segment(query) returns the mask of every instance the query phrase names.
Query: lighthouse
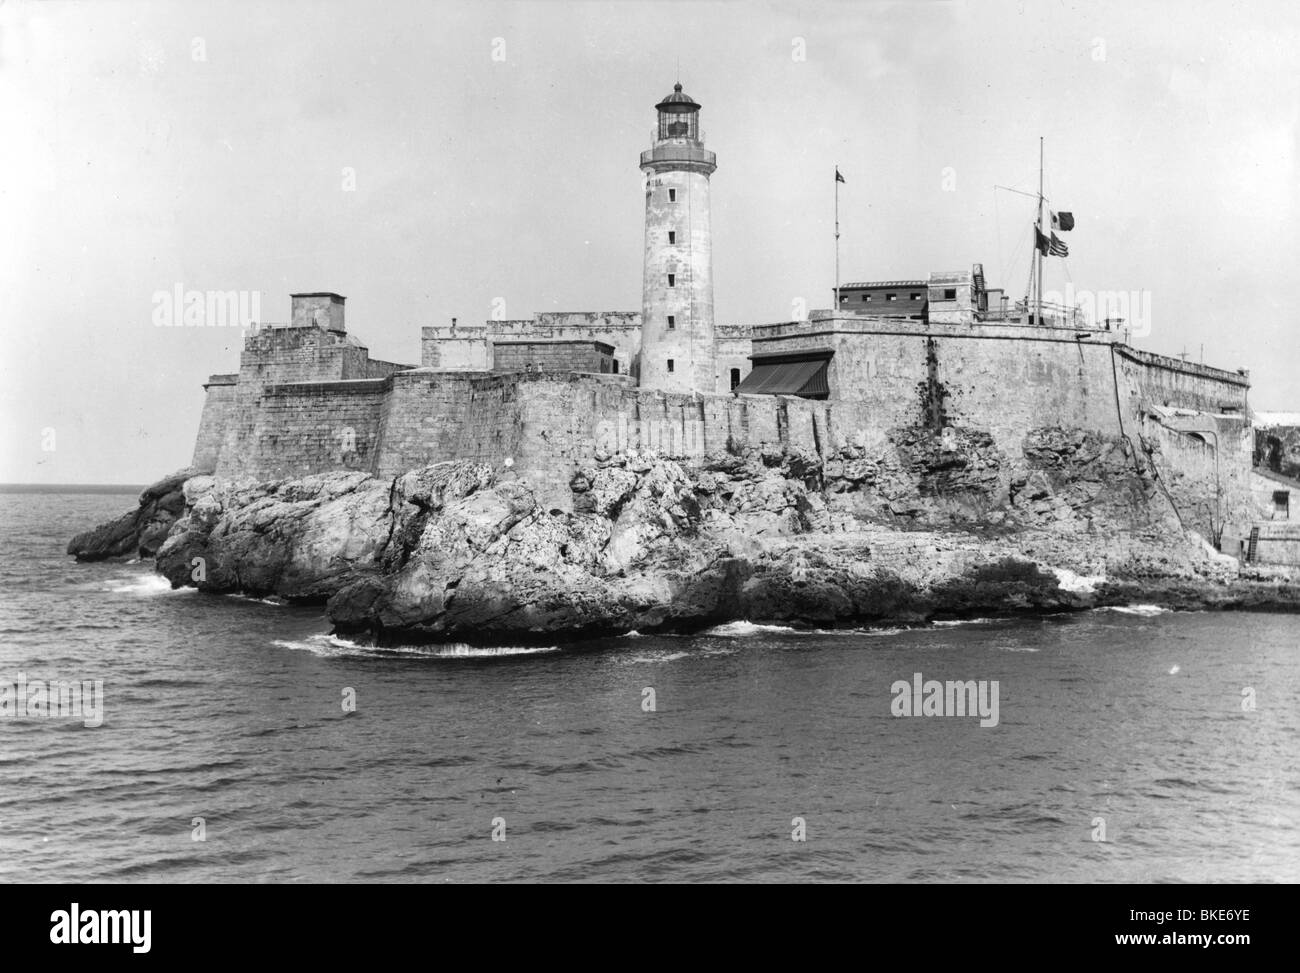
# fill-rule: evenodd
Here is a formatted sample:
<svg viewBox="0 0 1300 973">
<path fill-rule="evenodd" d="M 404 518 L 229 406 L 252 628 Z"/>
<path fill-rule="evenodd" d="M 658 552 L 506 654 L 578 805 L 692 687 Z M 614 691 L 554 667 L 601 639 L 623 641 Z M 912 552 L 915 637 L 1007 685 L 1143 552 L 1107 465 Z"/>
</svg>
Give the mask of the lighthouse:
<svg viewBox="0 0 1300 973">
<path fill-rule="evenodd" d="M 710 177 L 716 168 L 715 154 L 705 149 L 699 126 L 700 105 L 684 92 L 680 83 L 656 106 L 657 122 L 653 147 L 641 153 L 640 167 L 645 176 L 645 224 L 640 387 L 675 392 L 715 392 L 717 383 L 715 354 L 710 215 Z"/>
</svg>

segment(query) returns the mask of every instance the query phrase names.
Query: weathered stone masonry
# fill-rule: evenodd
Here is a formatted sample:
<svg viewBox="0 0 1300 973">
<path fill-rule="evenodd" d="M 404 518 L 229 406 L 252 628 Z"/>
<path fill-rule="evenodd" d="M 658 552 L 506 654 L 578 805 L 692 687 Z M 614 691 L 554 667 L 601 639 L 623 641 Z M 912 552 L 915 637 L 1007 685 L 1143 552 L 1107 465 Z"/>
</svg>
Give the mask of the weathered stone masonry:
<svg viewBox="0 0 1300 973">
<path fill-rule="evenodd" d="M 618 456 L 649 453 L 701 464 L 706 457 L 776 446 L 816 455 L 833 471 L 857 457 L 880 457 L 903 443 L 975 444 L 995 462 L 987 488 L 1012 496 L 1029 452 L 1040 448 L 1044 428 L 1060 427 L 1123 443 L 1132 463 L 1149 462 L 1184 524 L 1212 539 L 1244 532 L 1251 438 L 1244 376 L 1142 353 L 1095 334 L 1085 338 L 1044 328 L 997 328 L 827 318 L 757 329 L 754 347 L 833 348 L 830 400 L 819 401 L 790 396 L 677 393 L 628 386 L 629 377 L 564 371 L 500 372 L 414 368 L 366 359 L 363 345 L 316 328 L 274 329 L 249 337 L 238 376 L 212 376 L 194 462 L 223 476 L 288 477 L 344 468 L 391 476 L 436 462 L 461 459 L 503 466 L 562 488 L 577 469 Z"/>
</svg>

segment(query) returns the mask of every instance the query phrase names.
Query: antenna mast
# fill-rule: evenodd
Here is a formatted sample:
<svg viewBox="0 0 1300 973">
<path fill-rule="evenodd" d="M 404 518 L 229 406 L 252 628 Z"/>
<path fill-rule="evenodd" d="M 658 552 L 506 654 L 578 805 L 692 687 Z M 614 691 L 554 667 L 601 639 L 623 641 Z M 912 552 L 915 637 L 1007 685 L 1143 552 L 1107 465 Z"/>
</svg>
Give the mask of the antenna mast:
<svg viewBox="0 0 1300 973">
<path fill-rule="evenodd" d="M 1040 135 L 1040 163 L 1037 219 L 1035 241 L 1035 249 L 1037 253 L 1036 292 L 1037 318 L 1036 323 L 1041 326 L 1043 322 L 1042 291 L 1042 251 L 1041 247 L 1043 211 L 1043 137 Z"/>
</svg>

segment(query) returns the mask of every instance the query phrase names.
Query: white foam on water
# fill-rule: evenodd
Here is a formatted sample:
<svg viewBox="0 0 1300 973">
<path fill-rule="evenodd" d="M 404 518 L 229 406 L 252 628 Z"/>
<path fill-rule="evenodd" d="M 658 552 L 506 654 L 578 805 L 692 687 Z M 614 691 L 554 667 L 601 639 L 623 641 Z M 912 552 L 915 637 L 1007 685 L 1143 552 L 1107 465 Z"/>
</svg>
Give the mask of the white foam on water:
<svg viewBox="0 0 1300 973">
<path fill-rule="evenodd" d="M 764 633 L 802 634 L 802 631 L 788 626 L 754 623 L 747 621 L 734 621 L 710 628 L 702 632 L 702 636 L 723 637 L 744 637 Z"/>
<path fill-rule="evenodd" d="M 396 653 L 445 658 L 490 658 L 512 656 L 523 656 L 555 653 L 560 651 L 560 646 L 473 646 L 461 643 L 448 643 L 448 644 L 425 646 L 397 646 L 385 649 Z"/>
<path fill-rule="evenodd" d="M 860 629 L 834 629 L 830 630 L 799 628 L 783 625 L 754 623 L 747 621 L 735 621 L 710 628 L 699 633 L 699 635 L 709 637 L 745 637 L 758 634 L 773 633 L 788 635 L 842 635 L 860 633 Z"/>
<path fill-rule="evenodd" d="M 630 657 L 625 660 L 628 664 L 649 664 L 675 661 L 689 657 L 691 653 L 683 651 L 677 652 L 663 652 L 640 656 Z"/>
<path fill-rule="evenodd" d="M 670 662 L 674 662 L 685 659 L 696 660 L 723 657 L 737 654 L 741 650 L 733 644 L 729 646 L 703 646 L 684 651 L 662 650 L 640 655 L 623 657 L 619 661 L 628 664 L 652 664 Z"/>
<path fill-rule="evenodd" d="M 930 625 L 937 627 L 955 627 L 967 625 L 982 625 L 995 623 L 998 619 L 981 617 L 970 619 L 942 620 L 931 621 Z"/>
<path fill-rule="evenodd" d="M 1136 604 L 1124 606 L 1108 606 L 1099 610 L 1139 616 L 1153 616 L 1170 612 L 1171 609 L 1149 604 Z"/>
<path fill-rule="evenodd" d="M 1180 666 L 1175 664 L 1169 671 L 1168 675 L 1176 675 L 1180 670 Z"/>
<path fill-rule="evenodd" d="M 1103 583 L 1107 580 L 1106 575 L 1087 576 L 1078 574 L 1066 568 L 1054 568 L 1050 568 L 1055 574 L 1061 588 L 1066 591 L 1077 593 L 1090 594 L 1094 593 L 1097 585 Z"/>
<path fill-rule="evenodd" d="M 258 597 L 247 595 L 240 593 L 229 593 L 224 596 L 231 598 L 248 602 L 268 605 L 276 607 L 285 607 L 285 602 L 273 596 L 265 597 Z"/>
<path fill-rule="evenodd" d="M 196 589 L 187 587 L 173 590 L 170 582 L 163 576 L 151 572 L 130 578 L 121 578 L 109 581 L 100 589 L 117 594 L 129 594 L 144 597 L 150 597 L 165 594 L 194 593 Z"/>
<path fill-rule="evenodd" d="M 333 656 L 362 654 L 368 647 L 331 635 L 314 635 L 302 640 L 273 640 L 271 644 L 278 647 L 299 651 L 307 651 L 320 656 Z"/>
<path fill-rule="evenodd" d="M 462 643 L 450 643 L 423 645 L 374 646 L 355 642 L 335 635 L 313 635 L 301 640 L 273 640 L 272 644 L 281 648 L 309 652 L 323 657 L 400 655 L 440 659 L 466 659 L 523 656 L 560 652 L 560 646 L 473 646 Z"/>
</svg>

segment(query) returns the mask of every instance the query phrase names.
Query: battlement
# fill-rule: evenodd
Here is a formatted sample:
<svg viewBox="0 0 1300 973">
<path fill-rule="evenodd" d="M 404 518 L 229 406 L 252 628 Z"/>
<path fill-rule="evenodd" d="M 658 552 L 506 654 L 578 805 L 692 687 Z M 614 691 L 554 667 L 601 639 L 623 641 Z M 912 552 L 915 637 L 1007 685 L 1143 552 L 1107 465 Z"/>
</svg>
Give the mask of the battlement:
<svg viewBox="0 0 1300 973">
<path fill-rule="evenodd" d="M 613 347 L 611 368 L 616 374 L 638 376 L 641 341 L 641 312 L 602 311 L 564 312 L 540 312 L 527 319 L 493 319 L 481 324 L 459 324 L 454 318 L 450 324 L 423 327 L 421 338 L 421 364 L 425 367 L 462 371 L 491 371 L 500 367 L 516 367 L 512 364 L 496 365 L 496 346 L 516 342 L 599 342 Z M 554 369 L 598 370 L 584 350 L 581 360 L 547 356 L 546 367 Z M 576 353 L 579 345 L 573 344 L 568 349 Z M 515 362 L 511 352 L 505 361 Z"/>
</svg>

